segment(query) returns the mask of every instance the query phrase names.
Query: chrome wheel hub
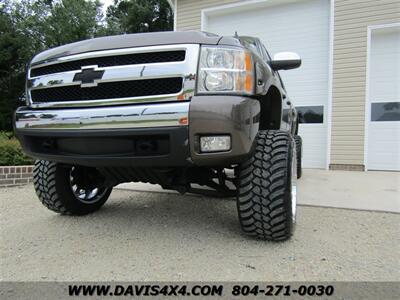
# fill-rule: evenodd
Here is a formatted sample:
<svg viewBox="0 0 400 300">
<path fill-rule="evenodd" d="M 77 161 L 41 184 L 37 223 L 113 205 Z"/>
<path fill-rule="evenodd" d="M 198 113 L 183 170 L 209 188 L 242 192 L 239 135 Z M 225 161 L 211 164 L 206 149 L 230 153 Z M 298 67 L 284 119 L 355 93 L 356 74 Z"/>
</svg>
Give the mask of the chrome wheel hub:
<svg viewBox="0 0 400 300">
<path fill-rule="evenodd" d="M 72 167 L 70 171 L 69 177 L 70 185 L 72 192 L 77 200 L 83 203 L 88 204 L 93 204 L 99 201 L 104 195 L 107 191 L 107 188 L 102 188 L 95 185 L 93 178 L 91 178 L 90 174 L 82 174 L 83 171 L 76 167 Z"/>
</svg>

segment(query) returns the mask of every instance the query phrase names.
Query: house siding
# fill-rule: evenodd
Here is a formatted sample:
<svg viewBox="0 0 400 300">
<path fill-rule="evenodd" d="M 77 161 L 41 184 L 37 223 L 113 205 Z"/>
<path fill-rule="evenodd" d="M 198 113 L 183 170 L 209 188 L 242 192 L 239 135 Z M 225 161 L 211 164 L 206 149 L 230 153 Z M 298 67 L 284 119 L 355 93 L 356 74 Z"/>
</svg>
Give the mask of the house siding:
<svg viewBox="0 0 400 300">
<path fill-rule="evenodd" d="M 371 25 L 387 24 L 400 22 L 400 2 L 395 0 L 335 0 L 333 67 L 333 89 L 331 143 L 331 168 L 342 165 L 359 165 L 364 167 L 365 109 L 367 46 L 367 28 Z"/>
<path fill-rule="evenodd" d="M 353 168 L 364 169 L 365 110 L 367 43 L 367 29 L 369 25 L 387 24 L 400 22 L 400 0 L 334 0 L 334 45 L 333 49 L 332 116 L 330 161 L 332 170 L 347 165 L 356 166 Z M 177 15 L 176 30 L 201 30 L 201 9 L 218 6 L 230 3 L 241 2 L 237 0 L 178 0 L 176 9 Z"/>
</svg>

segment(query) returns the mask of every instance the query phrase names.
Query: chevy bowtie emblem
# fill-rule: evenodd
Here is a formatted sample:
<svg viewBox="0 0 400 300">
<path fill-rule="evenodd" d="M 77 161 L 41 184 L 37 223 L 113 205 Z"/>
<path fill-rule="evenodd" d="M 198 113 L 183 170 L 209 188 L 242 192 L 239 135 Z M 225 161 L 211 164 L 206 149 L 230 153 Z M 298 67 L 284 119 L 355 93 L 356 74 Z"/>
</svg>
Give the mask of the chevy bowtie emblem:
<svg viewBox="0 0 400 300">
<path fill-rule="evenodd" d="M 81 83 L 81 87 L 92 87 L 97 86 L 97 80 L 101 79 L 103 77 L 104 71 L 105 70 L 96 70 L 97 65 L 96 67 L 88 67 L 82 68 L 81 72 L 75 74 L 74 79 L 73 77 L 73 82 L 79 82 Z"/>
</svg>

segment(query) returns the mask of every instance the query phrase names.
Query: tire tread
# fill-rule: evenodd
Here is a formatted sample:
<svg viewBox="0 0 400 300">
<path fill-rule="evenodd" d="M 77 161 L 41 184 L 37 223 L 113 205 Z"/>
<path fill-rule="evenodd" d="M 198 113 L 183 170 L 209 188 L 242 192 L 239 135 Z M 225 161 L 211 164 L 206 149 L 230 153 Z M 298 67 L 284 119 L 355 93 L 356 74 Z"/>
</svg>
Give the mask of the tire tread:
<svg viewBox="0 0 400 300">
<path fill-rule="evenodd" d="M 286 187 L 288 178 L 287 169 L 288 161 L 290 157 L 292 138 L 288 133 L 281 131 L 274 131 L 260 131 L 257 138 L 255 154 L 245 162 L 239 166 L 238 179 L 239 183 L 238 190 L 237 205 L 240 223 L 244 232 L 250 235 L 266 240 L 278 241 L 288 239 L 291 235 L 292 230 L 291 221 L 291 211 L 289 212 L 285 197 L 287 196 Z"/>
<path fill-rule="evenodd" d="M 40 160 L 36 160 L 33 170 L 33 184 L 37 195 L 42 204 L 48 209 L 60 214 L 67 215 L 84 215 L 98 210 L 107 200 L 112 190 L 111 186 L 99 201 L 92 204 L 84 204 L 79 202 L 75 197 L 69 185 L 69 172 L 64 168 L 55 162 Z"/>
<path fill-rule="evenodd" d="M 33 184 L 37 195 L 42 204 L 49 209 L 57 213 L 66 214 L 71 214 L 63 204 L 57 192 L 56 183 L 56 177 L 57 163 L 53 162 L 41 160 L 35 161 L 33 172 Z"/>
<path fill-rule="evenodd" d="M 297 177 L 298 179 L 301 178 L 302 174 L 302 140 L 301 136 L 296 135 L 295 137 L 294 135 L 295 146 L 296 144 L 297 162 Z"/>
</svg>

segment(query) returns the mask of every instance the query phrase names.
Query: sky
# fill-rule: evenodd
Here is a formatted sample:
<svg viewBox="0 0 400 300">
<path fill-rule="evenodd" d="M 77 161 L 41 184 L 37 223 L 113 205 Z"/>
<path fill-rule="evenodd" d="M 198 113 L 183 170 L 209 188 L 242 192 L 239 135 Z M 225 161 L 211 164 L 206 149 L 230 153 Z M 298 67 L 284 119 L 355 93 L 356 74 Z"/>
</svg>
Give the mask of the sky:
<svg viewBox="0 0 400 300">
<path fill-rule="evenodd" d="M 103 11 L 106 12 L 108 6 L 112 4 L 113 2 L 113 0 L 100 0 L 100 1 L 103 5 Z"/>
</svg>

